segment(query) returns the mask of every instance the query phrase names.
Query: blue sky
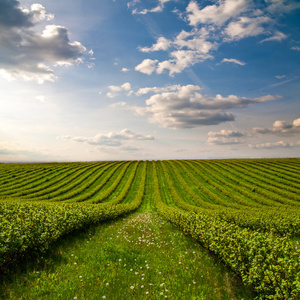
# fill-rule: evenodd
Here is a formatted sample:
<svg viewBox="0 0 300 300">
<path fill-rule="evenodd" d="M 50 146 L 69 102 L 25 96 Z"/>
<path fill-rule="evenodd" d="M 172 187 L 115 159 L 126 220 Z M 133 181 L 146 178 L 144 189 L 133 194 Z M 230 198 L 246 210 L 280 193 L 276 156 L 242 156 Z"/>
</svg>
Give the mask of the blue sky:
<svg viewBox="0 0 300 300">
<path fill-rule="evenodd" d="M 60 1 L 0 0 L 0 122 L 0 162 L 117 160 L 128 159 L 183 159 L 281 157 L 300 157 L 300 5 L 299 1 L 269 0 L 260 1 L 242 0 L 191 1 L 175 0 L 122 0 Z"/>
</svg>

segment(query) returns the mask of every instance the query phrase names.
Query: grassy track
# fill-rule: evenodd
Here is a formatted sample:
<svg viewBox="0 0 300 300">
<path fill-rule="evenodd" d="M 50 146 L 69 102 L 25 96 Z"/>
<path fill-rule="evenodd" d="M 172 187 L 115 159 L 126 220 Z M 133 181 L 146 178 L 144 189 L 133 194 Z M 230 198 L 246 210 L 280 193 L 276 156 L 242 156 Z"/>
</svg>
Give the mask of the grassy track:
<svg viewBox="0 0 300 300">
<path fill-rule="evenodd" d="M 219 262 L 216 258 L 210 256 L 207 251 L 182 233 L 155 213 L 144 212 L 140 211 L 120 220 L 88 229 L 55 244 L 43 259 L 23 265 L 23 271 L 19 270 L 6 278 L 0 289 L 0 299 L 73 299 L 117 299 L 214 299 L 219 300 L 240 299 L 252 299 L 251 291 L 243 286 L 239 279 Z"/>
<path fill-rule="evenodd" d="M 53 164 L 0 164 L 0 198 L 2 202 L 0 208 L 0 270 L 7 272 L 11 265 L 15 269 L 2 278 L 3 299 L 36 299 L 98 299 L 104 295 L 108 299 L 160 299 L 164 297 L 175 299 L 300 299 L 299 241 L 300 237 L 300 186 L 299 181 L 300 159 L 270 160 L 211 160 L 159 161 L 146 162 L 129 161 Z M 21 267 L 12 262 L 28 258 L 28 253 L 36 253 L 40 262 L 32 269 L 30 260 L 21 266 L 28 268 L 24 276 L 17 270 Z M 128 214 L 136 209 L 134 214 L 120 220 L 91 227 L 81 235 L 77 229 Z M 229 275 L 228 270 L 211 258 L 199 244 L 207 248 L 229 266 L 236 276 Z M 161 216 L 195 239 L 197 243 L 183 236 Z M 40 261 L 41 250 L 50 248 L 45 257 Z M 75 233 L 61 242 L 60 237 L 77 230 Z M 246 286 L 239 282 L 232 281 L 230 277 L 241 278 Z M 75 267 L 72 254 L 78 258 Z M 177 263 L 184 260 L 185 269 Z M 144 273 L 136 269 L 140 263 Z"/>
</svg>

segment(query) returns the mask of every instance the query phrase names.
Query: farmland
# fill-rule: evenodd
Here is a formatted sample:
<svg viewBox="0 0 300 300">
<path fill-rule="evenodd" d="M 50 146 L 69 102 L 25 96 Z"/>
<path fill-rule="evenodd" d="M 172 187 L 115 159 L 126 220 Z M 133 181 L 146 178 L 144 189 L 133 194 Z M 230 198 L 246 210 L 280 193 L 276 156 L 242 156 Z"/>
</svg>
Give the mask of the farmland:
<svg viewBox="0 0 300 300">
<path fill-rule="evenodd" d="M 32 164 L 0 164 L 0 171 L 0 233 L 0 268 L 4 269 L 28 253 L 44 251 L 62 237 L 77 230 L 96 224 L 108 222 L 136 211 L 149 213 L 168 221 L 208 250 L 240 277 L 244 284 L 254 290 L 255 296 L 259 299 L 300 299 L 300 271 L 299 262 L 300 252 L 298 248 L 300 233 L 300 159 L 243 159 L 239 160 L 180 160 L 158 161 L 122 161 Z"/>
</svg>

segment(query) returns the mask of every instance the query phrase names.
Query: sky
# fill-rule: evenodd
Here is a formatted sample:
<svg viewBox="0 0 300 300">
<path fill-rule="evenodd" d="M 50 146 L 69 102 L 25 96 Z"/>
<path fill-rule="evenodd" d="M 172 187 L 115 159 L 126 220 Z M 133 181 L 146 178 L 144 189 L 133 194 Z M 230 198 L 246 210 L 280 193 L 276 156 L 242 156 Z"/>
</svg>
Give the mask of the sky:
<svg viewBox="0 0 300 300">
<path fill-rule="evenodd" d="M 300 2 L 296 0 L 223 0 L 206 1 L 194 0 L 61 0 L 0 0 L 0 162 L 33 162 L 123 160 L 246 158 L 300 157 Z"/>
</svg>

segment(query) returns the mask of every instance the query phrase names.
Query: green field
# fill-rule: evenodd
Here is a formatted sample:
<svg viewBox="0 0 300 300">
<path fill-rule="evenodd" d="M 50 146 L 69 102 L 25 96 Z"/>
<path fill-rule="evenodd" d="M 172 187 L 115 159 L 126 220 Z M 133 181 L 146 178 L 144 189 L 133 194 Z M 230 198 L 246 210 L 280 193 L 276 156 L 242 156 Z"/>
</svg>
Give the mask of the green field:
<svg viewBox="0 0 300 300">
<path fill-rule="evenodd" d="M 300 237 L 300 159 L 289 159 L 126 161 L 61 163 L 0 164 L 0 243 L 1 299 L 163 299 L 300 299 L 300 252 L 298 248 Z"/>
</svg>

